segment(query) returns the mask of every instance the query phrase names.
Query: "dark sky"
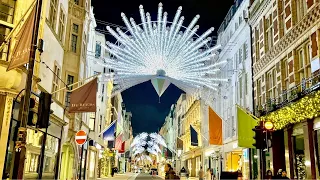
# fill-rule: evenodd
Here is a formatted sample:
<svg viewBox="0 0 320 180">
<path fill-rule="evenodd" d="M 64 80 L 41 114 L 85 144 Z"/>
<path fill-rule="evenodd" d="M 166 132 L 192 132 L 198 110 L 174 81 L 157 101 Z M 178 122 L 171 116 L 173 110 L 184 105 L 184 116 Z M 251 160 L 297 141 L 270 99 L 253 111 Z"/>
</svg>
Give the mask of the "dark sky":
<svg viewBox="0 0 320 180">
<path fill-rule="evenodd" d="M 234 0 L 153 0 L 92 0 L 92 5 L 94 8 L 94 12 L 96 19 L 123 26 L 125 26 L 119 13 L 124 12 L 128 18 L 133 17 L 138 24 L 140 21 L 139 6 L 141 3 L 144 7 L 145 12 L 150 12 L 153 21 L 157 18 L 158 2 L 162 2 L 164 11 L 168 12 L 168 20 L 172 20 L 178 7 L 182 5 L 182 14 L 185 18 L 184 25 L 187 26 L 196 15 L 200 13 L 200 19 L 197 24 L 200 26 L 198 33 L 202 33 L 211 27 L 215 27 L 215 34 L 228 11 Z M 170 110 L 170 106 L 176 102 L 182 92 L 182 91 L 173 85 L 170 85 L 161 98 L 161 103 L 159 103 L 158 96 L 150 81 L 146 82 L 147 83 L 140 84 L 125 91 L 122 94 L 127 110 L 132 112 L 133 115 L 132 120 L 132 124 L 134 133 L 147 132 L 157 132 L 163 123 L 166 116 Z M 104 28 L 105 27 L 98 24 L 99 29 Z M 112 40 L 110 36 L 106 35 L 108 40 Z"/>
</svg>

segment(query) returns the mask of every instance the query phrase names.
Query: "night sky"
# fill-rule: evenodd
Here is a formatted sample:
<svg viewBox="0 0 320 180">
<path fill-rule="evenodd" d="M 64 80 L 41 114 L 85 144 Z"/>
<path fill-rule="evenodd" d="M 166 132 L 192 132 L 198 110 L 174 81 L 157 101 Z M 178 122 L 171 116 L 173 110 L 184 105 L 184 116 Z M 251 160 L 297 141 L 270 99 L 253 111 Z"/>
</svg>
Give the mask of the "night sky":
<svg viewBox="0 0 320 180">
<path fill-rule="evenodd" d="M 94 9 L 95 18 L 104 21 L 122 26 L 125 26 L 120 15 L 121 12 L 124 12 L 128 18 L 133 17 L 138 24 L 140 21 L 139 6 L 141 3 L 144 7 L 145 12 L 150 12 L 153 21 L 157 18 L 158 3 L 163 2 L 163 11 L 168 13 L 168 20 L 172 21 L 178 7 L 182 5 L 182 14 L 185 18 L 184 25 L 187 26 L 196 15 L 200 13 L 200 19 L 197 24 L 200 26 L 198 33 L 202 33 L 211 27 L 215 27 L 215 34 L 228 11 L 234 0 L 153 0 L 92 0 L 92 5 Z M 131 88 L 121 93 L 122 94 L 127 111 L 131 111 L 133 116 L 132 119 L 132 123 L 134 135 L 141 132 L 157 132 L 162 125 L 170 109 L 171 105 L 175 103 L 182 92 L 180 89 L 171 84 L 162 96 L 161 99 L 161 103 L 159 103 L 158 96 L 150 81 L 149 81 Z M 108 41 L 113 41 L 114 39 L 108 35 L 106 37 Z M 105 28 L 105 25 L 98 24 L 99 29 Z"/>
</svg>

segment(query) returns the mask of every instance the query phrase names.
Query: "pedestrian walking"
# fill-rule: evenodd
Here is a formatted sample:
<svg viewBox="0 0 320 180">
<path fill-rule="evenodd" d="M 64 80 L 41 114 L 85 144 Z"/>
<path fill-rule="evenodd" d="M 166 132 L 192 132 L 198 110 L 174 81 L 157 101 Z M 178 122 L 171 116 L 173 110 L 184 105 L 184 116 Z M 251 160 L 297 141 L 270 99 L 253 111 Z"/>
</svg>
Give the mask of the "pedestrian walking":
<svg viewBox="0 0 320 180">
<path fill-rule="evenodd" d="M 166 164 L 165 167 L 165 179 L 175 179 L 175 172 L 173 170 L 172 166 L 170 164 Z"/>
<path fill-rule="evenodd" d="M 189 174 L 190 176 L 189 172 L 190 173 L 188 168 L 186 168 L 186 178 L 189 179 Z"/>
<path fill-rule="evenodd" d="M 206 180 L 212 180 L 212 176 L 210 168 L 207 168 L 206 175 Z"/>
<path fill-rule="evenodd" d="M 199 172 L 198 171 L 199 180 L 204 180 L 204 172 L 202 167 L 201 165 Z"/>
</svg>

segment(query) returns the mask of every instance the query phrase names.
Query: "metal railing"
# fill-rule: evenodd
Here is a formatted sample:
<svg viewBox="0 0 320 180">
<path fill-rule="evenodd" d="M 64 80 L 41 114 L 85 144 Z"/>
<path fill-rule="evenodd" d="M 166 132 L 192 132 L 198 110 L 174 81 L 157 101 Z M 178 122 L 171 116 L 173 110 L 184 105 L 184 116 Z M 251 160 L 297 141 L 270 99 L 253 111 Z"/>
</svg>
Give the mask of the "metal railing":
<svg viewBox="0 0 320 180">
<path fill-rule="evenodd" d="M 268 98 L 266 104 L 260 105 L 257 106 L 255 110 L 257 116 L 263 116 L 269 113 L 288 105 L 289 104 L 315 91 L 320 89 L 320 72 L 319 72 L 307 79 L 303 78 L 301 82 L 295 86 L 287 90 L 283 90 L 283 91 L 278 97 L 274 98 Z"/>
</svg>

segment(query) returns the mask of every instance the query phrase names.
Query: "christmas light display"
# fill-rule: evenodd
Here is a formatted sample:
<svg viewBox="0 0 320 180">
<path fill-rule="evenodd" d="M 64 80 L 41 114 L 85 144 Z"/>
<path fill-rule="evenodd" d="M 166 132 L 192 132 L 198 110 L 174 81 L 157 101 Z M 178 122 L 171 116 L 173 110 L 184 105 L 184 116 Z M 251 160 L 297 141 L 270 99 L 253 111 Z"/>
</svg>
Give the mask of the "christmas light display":
<svg viewBox="0 0 320 180">
<path fill-rule="evenodd" d="M 294 124 L 302 121 L 308 119 L 312 119 L 319 116 L 320 114 L 320 91 L 317 91 L 300 99 L 300 100 L 280 109 L 260 118 L 261 121 L 271 121 L 274 125 L 274 129 L 277 130 L 282 129 L 289 124 Z"/>
<path fill-rule="evenodd" d="M 131 145 L 131 150 L 133 154 L 133 157 L 137 158 L 141 158 L 139 159 L 142 160 L 143 153 L 145 153 L 145 151 L 149 152 L 150 154 L 157 155 L 162 152 L 159 146 L 160 145 L 164 147 L 168 147 L 167 146 L 164 139 L 163 140 L 162 136 L 156 133 L 152 133 L 150 134 L 146 133 L 142 133 L 138 135 L 133 139 L 133 143 Z M 149 135 L 150 139 L 147 141 Z"/>
<path fill-rule="evenodd" d="M 212 95 L 221 82 L 228 81 L 215 76 L 220 69 L 219 66 L 223 65 L 226 61 L 218 62 L 214 58 L 218 53 L 220 46 L 209 47 L 209 43 L 212 39 L 208 36 L 213 32 L 214 28 L 211 28 L 201 35 L 195 34 L 200 27 L 196 24 L 200 16 L 196 15 L 187 27 L 183 26 L 184 18 L 181 14 L 182 7 L 179 7 L 172 21 L 169 21 L 168 14 L 164 11 L 161 2 L 158 8 L 157 20 L 151 20 L 151 15 L 145 12 L 142 5 L 138 8 L 140 9 L 141 23 L 137 24 L 133 18 L 128 19 L 124 13 L 120 13 L 128 31 L 124 32 L 119 28 L 114 30 L 108 26 L 107 29 L 117 40 L 115 44 L 108 42 L 104 48 L 113 56 L 105 59 L 102 65 L 115 71 L 113 78 L 115 85 L 112 95 L 114 95 L 143 82 L 150 80 L 159 80 L 159 83 L 163 89 L 163 81 L 167 81 L 165 89 L 157 90 L 160 97 L 170 83 L 175 85 L 187 93 L 199 96 L 206 101 L 211 101 L 206 97 L 212 97 Z M 159 86 L 154 88 L 161 88 Z"/>
</svg>

